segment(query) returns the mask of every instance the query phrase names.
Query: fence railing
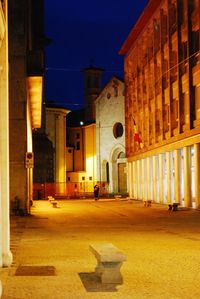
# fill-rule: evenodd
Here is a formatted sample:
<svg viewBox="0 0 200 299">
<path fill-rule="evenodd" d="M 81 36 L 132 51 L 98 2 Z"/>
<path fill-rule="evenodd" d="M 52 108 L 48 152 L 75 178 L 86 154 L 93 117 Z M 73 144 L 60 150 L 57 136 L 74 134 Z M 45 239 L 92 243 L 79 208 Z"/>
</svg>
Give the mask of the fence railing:
<svg viewBox="0 0 200 299">
<path fill-rule="evenodd" d="M 42 184 L 38 183 L 34 183 L 33 186 L 33 198 L 34 200 L 43 199 L 47 199 L 48 196 L 52 196 L 58 198 L 75 198 L 93 197 L 93 194 L 94 182 L 76 182 L 78 183 L 72 182 L 68 182 L 64 183 L 44 183 Z M 107 196 L 108 194 L 108 186 L 107 182 L 100 182 L 102 183 L 98 183 L 100 187 L 100 196 Z"/>
</svg>

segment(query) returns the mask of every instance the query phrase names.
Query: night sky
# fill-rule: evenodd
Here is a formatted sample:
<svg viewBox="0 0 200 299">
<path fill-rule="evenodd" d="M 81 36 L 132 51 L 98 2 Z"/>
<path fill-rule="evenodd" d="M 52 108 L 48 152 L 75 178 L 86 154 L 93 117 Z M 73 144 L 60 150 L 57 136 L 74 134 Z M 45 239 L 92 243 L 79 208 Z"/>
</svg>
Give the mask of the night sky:
<svg viewBox="0 0 200 299">
<path fill-rule="evenodd" d="M 45 53 L 46 57 L 45 92 L 46 102 L 52 101 L 57 103 L 57 105 L 63 106 L 72 110 L 82 108 L 84 97 L 84 79 L 82 70 L 92 65 L 104 69 L 102 88 L 114 74 L 123 79 L 123 57 L 118 54 L 121 47 L 137 19 L 148 2 L 148 0 L 77 0 L 59 0 L 55 1 L 51 0 L 45 0 L 45 33 L 48 38 L 52 39 L 52 43 L 46 48 Z"/>
</svg>

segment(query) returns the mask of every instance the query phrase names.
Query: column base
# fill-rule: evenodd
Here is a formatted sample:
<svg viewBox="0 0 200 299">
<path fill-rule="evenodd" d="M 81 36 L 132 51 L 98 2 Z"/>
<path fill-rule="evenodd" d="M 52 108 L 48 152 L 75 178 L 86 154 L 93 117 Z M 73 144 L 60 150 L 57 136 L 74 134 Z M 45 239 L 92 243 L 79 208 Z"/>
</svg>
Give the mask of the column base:
<svg viewBox="0 0 200 299">
<path fill-rule="evenodd" d="M 2 296 L 2 284 L 0 280 L 0 299 Z"/>
<path fill-rule="evenodd" d="M 10 250 L 7 254 L 3 254 L 2 257 L 2 261 L 3 267 L 8 267 L 12 264 L 13 260 L 13 256 Z"/>
</svg>

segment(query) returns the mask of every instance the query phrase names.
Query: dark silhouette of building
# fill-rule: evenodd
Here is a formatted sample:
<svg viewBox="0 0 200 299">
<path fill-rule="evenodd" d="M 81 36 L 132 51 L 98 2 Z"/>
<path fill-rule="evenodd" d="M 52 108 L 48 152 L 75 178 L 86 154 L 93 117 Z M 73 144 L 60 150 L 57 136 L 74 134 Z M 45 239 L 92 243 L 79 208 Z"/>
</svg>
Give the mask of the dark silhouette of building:
<svg viewBox="0 0 200 299">
<path fill-rule="evenodd" d="M 41 125 L 41 119 L 43 96 L 44 58 L 44 47 L 47 41 L 44 35 L 44 0 L 9 0 L 8 10 L 9 20 L 8 26 L 9 38 L 9 101 L 10 147 L 10 189 L 11 207 L 16 195 L 20 200 L 20 204 L 25 213 L 29 213 L 30 203 L 32 199 L 33 169 L 33 163 L 29 163 L 27 157 L 33 157 L 32 134 L 32 129 L 38 129 Z"/>
</svg>

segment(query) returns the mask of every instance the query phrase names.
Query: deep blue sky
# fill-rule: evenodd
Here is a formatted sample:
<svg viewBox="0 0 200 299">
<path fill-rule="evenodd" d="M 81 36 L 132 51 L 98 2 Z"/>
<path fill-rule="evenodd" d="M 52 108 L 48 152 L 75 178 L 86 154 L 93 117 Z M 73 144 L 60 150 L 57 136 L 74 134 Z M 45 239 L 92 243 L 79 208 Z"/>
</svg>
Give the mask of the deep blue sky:
<svg viewBox="0 0 200 299">
<path fill-rule="evenodd" d="M 59 105 L 72 109 L 80 109 L 84 99 L 84 78 L 81 70 L 91 65 L 105 69 L 103 76 L 103 86 L 113 75 L 117 75 L 123 79 L 123 57 L 118 54 L 119 50 L 142 11 L 149 0 L 68 0 L 45 0 L 45 32 L 46 36 L 52 39 L 52 43 L 46 48 L 46 75 L 45 84 L 46 88 L 45 95 L 46 101 L 54 101 Z"/>
</svg>

